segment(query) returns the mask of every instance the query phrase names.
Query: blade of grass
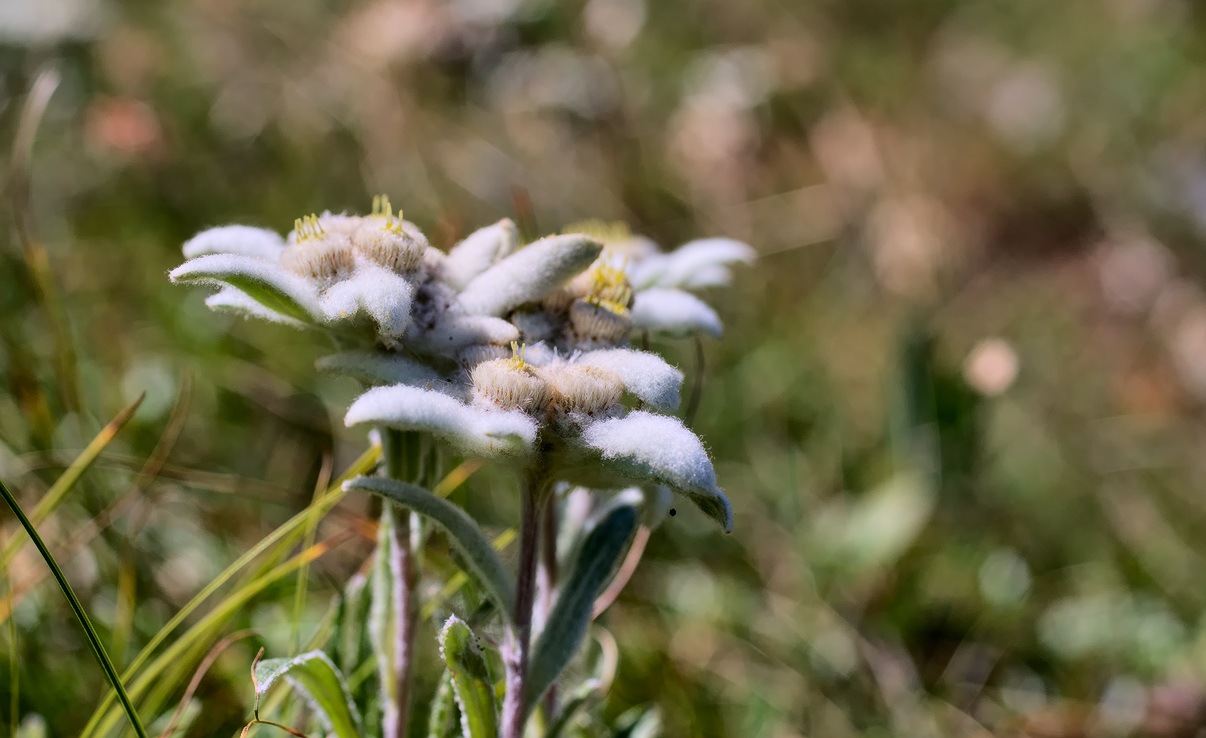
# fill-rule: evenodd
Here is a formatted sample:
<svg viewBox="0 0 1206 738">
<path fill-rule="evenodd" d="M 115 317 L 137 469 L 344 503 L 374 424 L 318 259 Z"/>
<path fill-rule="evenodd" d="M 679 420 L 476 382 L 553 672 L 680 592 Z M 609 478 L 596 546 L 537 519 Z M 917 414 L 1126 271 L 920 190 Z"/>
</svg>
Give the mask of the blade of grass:
<svg viewBox="0 0 1206 738">
<path fill-rule="evenodd" d="M 36 529 L 6 485 L 0 479 L 0 494 L 16 516 L 48 565 L 75 615 L 85 633 L 93 653 L 118 697 L 127 716 L 139 738 L 147 738 L 147 734 L 113 664 L 107 655 L 98 635 L 81 604 L 48 548 L 37 533 Z"/>
<path fill-rule="evenodd" d="M 438 607 L 468 582 L 468 576 L 462 571 L 458 571 L 423 607 L 420 614 L 420 619 L 426 620 L 432 617 Z M 492 542 L 495 550 L 501 551 L 515 539 L 517 533 L 514 528 L 509 528 L 497 536 Z"/>
<path fill-rule="evenodd" d="M 32 524 L 37 525 L 44 521 L 59 505 L 85 472 L 133 415 L 145 397 L 145 392 L 116 415 L 92 440 L 48 490 L 29 515 Z M 0 568 L 7 569 L 13 558 L 27 539 L 20 536 L 14 536 L 5 547 L 0 557 Z"/>
<path fill-rule="evenodd" d="M 23 248 L 25 260 L 32 277 L 36 300 L 47 316 L 55 349 L 55 374 L 64 407 L 73 412 L 79 409 L 79 398 L 75 351 L 71 340 L 66 312 L 59 297 L 45 246 L 34 236 L 29 201 L 31 163 L 36 134 L 48 104 L 60 81 L 58 70 L 46 66 L 37 75 L 26 98 L 19 120 L 12 151 L 10 196 L 16 233 Z"/>
<path fill-rule="evenodd" d="M 352 533 L 344 532 L 306 549 L 240 589 L 225 599 L 212 611 L 186 631 L 146 667 L 130 684 L 130 694 L 137 698 L 152 687 L 161 685 L 160 675 L 170 667 L 181 668 L 188 651 L 207 638 L 228 618 L 234 615 L 250 600 L 269 586 L 296 571 L 300 566 L 310 563 L 352 537 Z M 114 725 L 118 716 L 114 713 L 107 714 L 108 703 L 96 712 L 106 716 L 89 723 L 81 735 L 88 735 L 92 730 L 101 735 L 107 735 Z"/>
<path fill-rule="evenodd" d="M 344 481 L 368 472 L 380 459 L 381 447 L 373 446 L 360 456 L 331 486 L 320 502 L 305 509 L 283 524 L 242 555 L 196 595 L 150 640 L 126 670 L 124 676 L 131 678 L 147 662 L 158 647 L 204 602 L 232 578 L 263 553 L 279 543 L 293 545 L 288 537 L 312 518 L 322 516 L 337 504 L 343 497 L 342 485 Z M 104 699 L 81 734 L 81 738 L 91 735 L 112 704 L 114 696 L 111 691 Z"/>
<path fill-rule="evenodd" d="M 195 670 L 192 678 L 177 708 L 158 738 L 167 738 L 172 734 L 174 727 L 183 713 L 187 704 L 195 693 L 205 675 L 216 659 L 228 647 L 239 640 L 258 634 L 256 630 L 246 629 L 231 634 L 212 646 L 201 663 Z"/>
<path fill-rule="evenodd" d="M 302 566 L 297 573 L 297 580 L 293 605 L 291 643 L 293 652 L 297 654 L 301 637 L 300 624 L 307 594 L 309 575 L 309 566 Z M 324 453 L 321 467 L 311 503 L 315 505 L 320 501 L 328 488 L 332 472 L 333 456 L 329 450 Z M 319 518 L 314 518 L 305 524 L 304 539 L 304 546 L 308 547 L 315 542 Z"/>
</svg>

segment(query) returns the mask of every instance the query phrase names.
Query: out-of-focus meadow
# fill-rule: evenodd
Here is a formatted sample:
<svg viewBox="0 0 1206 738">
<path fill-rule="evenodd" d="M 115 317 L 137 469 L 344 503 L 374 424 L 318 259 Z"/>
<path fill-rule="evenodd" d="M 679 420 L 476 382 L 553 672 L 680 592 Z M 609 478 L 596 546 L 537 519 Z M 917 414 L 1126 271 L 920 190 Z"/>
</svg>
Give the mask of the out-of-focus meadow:
<svg viewBox="0 0 1206 738">
<path fill-rule="evenodd" d="M 717 302 L 727 335 L 702 344 L 702 392 L 693 425 L 707 442 L 737 518 L 728 538 L 687 505 L 655 532 L 632 583 L 602 621 L 623 655 L 606 714 L 654 701 L 670 736 L 1195 736 L 1206 726 L 1206 181 L 1206 12 L 1180 0 L 797 0 L 588 0 L 179 1 L 8 0 L 0 8 L 0 150 L 14 149 L 0 247 L 0 474 L 30 510 L 97 431 L 143 391 L 145 401 L 41 528 L 122 669 L 175 612 L 230 563 L 312 499 L 316 485 L 343 471 L 367 445 L 337 422 L 356 385 L 313 374 L 321 350 L 296 331 L 207 312 L 201 292 L 169 285 L 182 241 L 204 227 L 235 221 L 282 230 L 310 211 L 366 210 L 373 193 L 386 193 L 443 248 L 478 226 L 510 215 L 530 237 L 588 217 L 622 221 L 668 248 L 695 236 L 726 235 L 750 242 L 761 256 Z M 222 637 L 252 627 L 260 634 L 224 649 L 196 688 L 191 736 L 234 735 L 251 712 L 250 663 L 260 644 L 282 656 L 322 618 L 332 597 L 373 548 L 366 503 L 348 500 L 315 533 L 341 543 L 311 565 L 298 633 L 291 632 L 298 580 L 287 576 L 233 612 L 184 657 L 149 721 L 174 709 L 199 662 Z M 52 736 L 77 735 L 105 690 L 103 677 L 39 557 L 25 545 L 0 586 L 0 662 L 7 664 L 15 631 L 20 715 L 42 715 Z M 484 471 L 455 496 L 502 529 L 516 521 L 515 483 Z M 60 77 L 29 150 L 16 140 L 29 89 L 49 65 Z M 701 370 L 694 343 L 663 347 L 693 383 Z M 0 734 L 8 730 L 13 671 L 0 667 Z"/>
</svg>

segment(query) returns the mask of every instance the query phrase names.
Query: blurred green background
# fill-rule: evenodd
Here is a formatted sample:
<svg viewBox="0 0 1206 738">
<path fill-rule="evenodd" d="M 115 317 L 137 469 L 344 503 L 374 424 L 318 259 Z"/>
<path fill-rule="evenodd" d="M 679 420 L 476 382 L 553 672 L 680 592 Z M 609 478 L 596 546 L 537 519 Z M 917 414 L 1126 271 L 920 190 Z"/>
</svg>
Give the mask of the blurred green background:
<svg viewBox="0 0 1206 738">
<path fill-rule="evenodd" d="M 1206 292 L 1206 9 L 1187 0 L 588 0 L 378 0 L 368 3 L 306 0 L 6 0 L 0 4 L 0 150 L 10 151 L 31 84 L 48 65 L 60 75 L 25 167 L 8 165 L 0 251 L 0 475 L 30 507 L 105 422 L 143 391 L 143 406 L 42 529 L 122 665 L 204 584 L 274 527 L 308 504 L 327 458 L 338 474 L 366 445 L 337 421 L 356 386 L 313 374 L 322 350 L 295 331 L 208 313 L 202 291 L 173 288 L 166 279 L 186 238 L 206 226 L 237 222 L 283 230 L 310 211 L 367 210 L 372 193 L 386 193 L 443 248 L 476 227 L 510 215 L 532 236 L 590 217 L 624 221 L 668 248 L 696 236 L 725 235 L 751 242 L 761 256 L 731 290 L 708 295 L 727 323 L 725 340 L 704 344 L 703 397 L 694 425 L 708 445 L 738 520 L 727 538 L 687 506 L 655 532 L 634 580 L 602 622 L 621 643 L 622 665 L 605 713 L 656 702 L 670 736 L 1200 736 L 1206 723 Z M 7 573 L 0 613 L 14 612 L 22 715 L 41 714 L 53 736 L 77 734 L 105 684 L 57 590 L 28 546 Z M 285 656 L 295 581 L 289 578 L 237 614 L 223 632 L 256 627 L 262 636 L 228 648 L 200 684 L 194 736 L 236 734 L 250 711 L 249 664 L 260 643 Z M 307 595 L 313 622 L 371 550 L 371 530 L 315 562 Z M 457 498 L 499 529 L 515 523 L 514 483 L 483 472 Z M 365 501 L 348 500 L 319 533 L 363 528 Z M 691 341 L 657 347 L 692 378 L 701 376 Z M 8 730 L 10 671 L 0 670 L 0 734 Z M 137 475 L 157 447 L 168 457 L 152 480 Z"/>
</svg>

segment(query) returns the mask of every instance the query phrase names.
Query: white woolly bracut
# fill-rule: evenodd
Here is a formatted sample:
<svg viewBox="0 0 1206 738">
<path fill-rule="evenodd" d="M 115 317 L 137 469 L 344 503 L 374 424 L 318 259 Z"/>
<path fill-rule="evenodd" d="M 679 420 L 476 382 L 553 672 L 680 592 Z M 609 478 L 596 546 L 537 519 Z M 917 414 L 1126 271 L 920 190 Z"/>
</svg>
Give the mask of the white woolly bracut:
<svg viewBox="0 0 1206 738">
<path fill-rule="evenodd" d="M 671 411 L 678 407 L 684 374 L 655 354 L 631 349 L 604 349 L 585 353 L 576 359 L 576 363 L 607 370 L 617 375 L 627 391 L 655 409 Z"/>
<path fill-rule="evenodd" d="M 349 376 L 371 385 L 387 385 L 400 384 L 427 388 L 431 389 L 445 384 L 439 373 L 425 364 L 397 354 L 366 350 L 354 350 L 335 354 L 319 359 L 316 363 L 316 368 L 321 371 Z"/>
<path fill-rule="evenodd" d="M 444 280 L 458 291 L 463 288 L 474 278 L 498 261 L 512 253 L 518 245 L 518 231 L 513 221 L 504 219 L 497 223 L 480 229 L 469 235 L 450 250 L 443 262 Z"/>
<path fill-rule="evenodd" d="M 600 243 L 581 235 L 571 234 L 543 238 L 517 251 L 478 275 L 467 284 L 458 297 L 458 302 L 464 313 L 499 316 L 516 307 L 539 299 L 590 265 L 598 256 L 602 248 Z"/>
<path fill-rule="evenodd" d="M 186 262 L 168 274 L 172 281 L 180 283 L 205 283 L 220 287 L 227 285 L 233 286 L 270 309 L 295 319 L 309 321 L 320 321 L 323 317 L 316 286 L 311 282 L 266 259 L 238 254 L 223 253 L 204 255 Z"/>
<path fill-rule="evenodd" d="M 643 330 L 678 337 L 700 332 L 718 339 L 723 333 L 721 322 L 715 311 L 696 296 L 682 290 L 656 288 L 637 292 L 631 312 L 633 330 Z"/>
<path fill-rule="evenodd" d="M 582 442 L 599 452 L 612 471 L 636 483 L 659 482 L 688 496 L 707 514 L 715 519 L 730 533 L 733 523 L 731 504 L 717 485 L 713 467 L 698 437 L 675 418 L 642 411 L 634 411 L 623 417 L 604 420 L 588 425 L 582 432 Z"/>
<path fill-rule="evenodd" d="M 182 248 L 185 257 L 191 259 L 202 255 L 228 253 L 277 260 L 285 246 L 284 239 L 276 232 L 266 229 L 241 225 L 227 225 L 202 231 L 186 241 Z"/>
<path fill-rule="evenodd" d="M 522 411 L 487 410 L 463 403 L 441 392 L 401 385 L 370 389 L 353 402 L 345 417 L 345 424 L 350 427 L 361 424 L 381 425 L 400 430 L 426 431 L 447 441 L 463 453 L 484 458 L 521 456 L 530 451 L 537 435 L 537 423 Z"/>
<path fill-rule="evenodd" d="M 411 321 L 411 303 L 415 288 L 409 281 L 389 269 L 367 261 L 358 264 L 354 273 L 348 278 L 335 283 L 322 294 L 322 305 L 325 317 L 331 322 L 351 319 L 363 313 L 371 318 L 377 325 L 382 336 L 388 338 L 397 338 L 403 335 Z"/>
<path fill-rule="evenodd" d="M 751 263 L 757 254 L 748 244 L 729 238 L 705 238 L 691 241 L 668 253 L 651 254 L 633 263 L 629 269 L 629 279 L 637 289 L 659 287 L 667 288 L 678 287 L 688 288 L 727 284 L 731 279 L 731 272 L 727 266 L 734 263 Z"/>
<path fill-rule="evenodd" d="M 205 302 L 206 306 L 215 311 L 232 313 L 247 318 L 255 318 L 299 328 L 306 328 L 306 323 L 269 309 L 237 288 L 228 285 L 220 288 L 218 292 L 207 298 Z"/>
</svg>

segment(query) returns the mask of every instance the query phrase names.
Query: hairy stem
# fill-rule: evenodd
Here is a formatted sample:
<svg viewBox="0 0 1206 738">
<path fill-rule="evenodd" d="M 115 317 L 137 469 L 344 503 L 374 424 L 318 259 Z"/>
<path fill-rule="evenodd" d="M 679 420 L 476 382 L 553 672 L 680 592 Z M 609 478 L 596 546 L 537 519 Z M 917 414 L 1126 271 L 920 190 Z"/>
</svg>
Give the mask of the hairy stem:
<svg viewBox="0 0 1206 738">
<path fill-rule="evenodd" d="M 397 557 L 390 569 L 398 574 L 392 583 L 392 598 L 395 603 L 394 646 L 394 696 L 383 717 L 383 731 L 385 738 L 402 738 L 407 732 L 413 680 L 414 643 L 418 622 L 417 589 L 418 579 L 417 552 L 415 548 L 417 522 L 414 515 L 403 509 L 397 507 L 397 524 L 393 528 L 394 539 L 391 548 Z M 387 476 L 406 482 L 415 482 L 419 477 L 418 453 L 419 439 L 416 434 L 389 430 L 386 437 L 387 455 Z"/>
<path fill-rule="evenodd" d="M 522 511 L 520 531 L 520 551 L 518 568 L 514 623 L 508 635 L 508 642 L 504 659 L 506 670 L 506 690 L 502 718 L 502 738 L 522 738 L 527 716 L 524 709 L 530 644 L 532 614 L 535 597 L 535 580 L 539 531 L 539 511 L 549 487 L 541 476 L 534 474 L 527 479 L 522 494 Z"/>
<path fill-rule="evenodd" d="M 540 542 L 541 550 L 538 574 L 538 587 L 540 594 L 539 608 L 541 623 L 546 622 L 554 606 L 554 597 L 558 576 L 557 547 L 557 535 L 558 527 L 556 494 L 548 494 L 541 516 L 541 525 Z M 556 703 L 556 688 L 554 684 L 547 692 L 544 698 L 544 706 L 546 719 L 551 722 L 554 718 Z"/>
</svg>

